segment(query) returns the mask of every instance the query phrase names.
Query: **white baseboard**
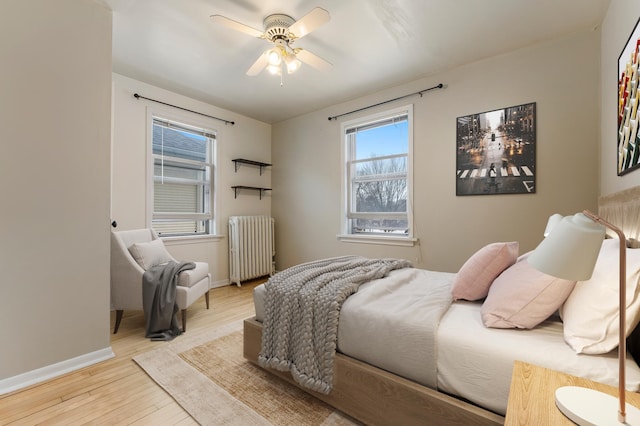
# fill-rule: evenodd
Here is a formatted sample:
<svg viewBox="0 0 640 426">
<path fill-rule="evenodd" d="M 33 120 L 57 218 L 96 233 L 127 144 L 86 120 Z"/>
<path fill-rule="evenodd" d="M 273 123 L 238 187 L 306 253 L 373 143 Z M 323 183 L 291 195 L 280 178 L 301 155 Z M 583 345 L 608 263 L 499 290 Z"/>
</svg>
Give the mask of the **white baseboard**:
<svg viewBox="0 0 640 426">
<path fill-rule="evenodd" d="M 70 359 L 8 378 L 0 380 L 0 395 L 18 390 L 80 369 L 114 357 L 115 355 L 110 346 L 103 349 L 89 353 Z"/>
<path fill-rule="evenodd" d="M 230 282 L 227 278 L 226 280 L 222 279 L 224 280 L 212 281 L 210 288 L 216 288 L 225 286 L 230 284 Z"/>
</svg>

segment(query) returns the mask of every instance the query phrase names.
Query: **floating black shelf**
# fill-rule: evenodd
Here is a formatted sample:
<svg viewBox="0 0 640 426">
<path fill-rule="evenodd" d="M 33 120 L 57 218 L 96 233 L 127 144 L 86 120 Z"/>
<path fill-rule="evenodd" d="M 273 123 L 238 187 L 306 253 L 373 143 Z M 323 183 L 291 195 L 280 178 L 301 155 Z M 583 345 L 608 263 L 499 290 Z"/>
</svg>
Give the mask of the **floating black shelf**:
<svg viewBox="0 0 640 426">
<path fill-rule="evenodd" d="M 235 168 L 235 172 L 237 172 L 240 164 L 245 164 L 254 166 L 258 166 L 260 169 L 260 175 L 262 175 L 262 172 L 263 168 L 271 166 L 273 164 L 251 160 L 239 158 L 231 160 L 234 162 Z"/>
<path fill-rule="evenodd" d="M 255 187 L 251 186 L 247 186 L 237 185 L 238 186 L 233 186 L 230 188 L 234 189 L 234 198 L 238 198 L 237 197 L 238 190 L 254 190 L 259 191 L 260 195 L 260 200 L 262 197 L 262 195 L 264 191 L 268 191 L 272 190 L 271 188 Z"/>
</svg>

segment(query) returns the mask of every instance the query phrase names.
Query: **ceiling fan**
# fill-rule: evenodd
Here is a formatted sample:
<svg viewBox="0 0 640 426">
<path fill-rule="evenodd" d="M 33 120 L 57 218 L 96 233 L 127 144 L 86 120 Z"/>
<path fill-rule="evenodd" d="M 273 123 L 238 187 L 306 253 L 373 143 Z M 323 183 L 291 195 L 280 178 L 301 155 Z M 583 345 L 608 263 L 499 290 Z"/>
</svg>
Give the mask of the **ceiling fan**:
<svg viewBox="0 0 640 426">
<path fill-rule="evenodd" d="M 215 22 L 257 38 L 261 38 L 271 42 L 274 46 L 262 53 L 245 74 L 252 76 L 258 75 L 265 68 L 272 74 L 282 75 L 282 70 L 286 68 L 288 73 L 293 73 L 300 67 L 302 62 L 307 64 L 321 71 L 326 71 L 333 67 L 330 63 L 307 50 L 291 46 L 295 41 L 305 36 L 330 20 L 330 14 L 324 9 L 316 7 L 296 22 L 291 16 L 284 14 L 273 14 L 266 17 L 263 22 L 264 32 L 220 15 L 212 15 L 211 19 Z"/>
</svg>

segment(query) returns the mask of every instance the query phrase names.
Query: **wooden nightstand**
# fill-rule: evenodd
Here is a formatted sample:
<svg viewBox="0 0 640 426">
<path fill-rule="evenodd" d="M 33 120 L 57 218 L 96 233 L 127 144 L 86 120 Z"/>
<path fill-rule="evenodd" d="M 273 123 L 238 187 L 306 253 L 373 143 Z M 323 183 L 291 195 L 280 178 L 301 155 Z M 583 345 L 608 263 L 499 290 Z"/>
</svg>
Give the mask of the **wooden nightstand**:
<svg viewBox="0 0 640 426">
<path fill-rule="evenodd" d="M 617 388 L 588 380 L 519 361 L 516 361 L 514 365 L 505 421 L 505 425 L 570 425 L 574 424 L 559 411 L 555 403 L 555 390 L 559 387 L 567 385 L 581 386 L 601 391 L 617 397 Z M 626 391 L 626 402 L 640 408 L 640 394 Z"/>
</svg>

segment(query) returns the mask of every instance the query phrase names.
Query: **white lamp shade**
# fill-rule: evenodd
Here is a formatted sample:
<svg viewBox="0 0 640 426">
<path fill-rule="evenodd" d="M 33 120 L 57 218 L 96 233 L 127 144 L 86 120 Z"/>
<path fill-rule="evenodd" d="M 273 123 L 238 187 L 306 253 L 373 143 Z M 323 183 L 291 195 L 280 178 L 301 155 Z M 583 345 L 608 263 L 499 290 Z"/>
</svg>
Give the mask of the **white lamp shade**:
<svg viewBox="0 0 640 426">
<path fill-rule="evenodd" d="M 573 216 L 566 216 L 555 225 L 549 234 L 530 255 L 527 260 L 534 267 L 545 274 L 564 279 L 579 281 L 588 280 L 591 276 L 605 236 L 605 227 L 595 222 L 583 214 L 579 213 Z"/>
<path fill-rule="evenodd" d="M 268 62 L 268 64 L 272 66 L 276 66 L 280 65 L 282 58 L 281 52 L 276 48 L 272 48 L 267 54 Z"/>
<path fill-rule="evenodd" d="M 267 68 L 270 74 L 275 75 L 280 75 L 281 73 L 281 67 L 276 65 L 268 65 Z"/>
<path fill-rule="evenodd" d="M 296 57 L 292 55 L 288 55 L 285 59 L 286 64 L 288 73 L 291 74 L 298 70 L 301 66 L 301 62 L 295 58 Z"/>
</svg>

